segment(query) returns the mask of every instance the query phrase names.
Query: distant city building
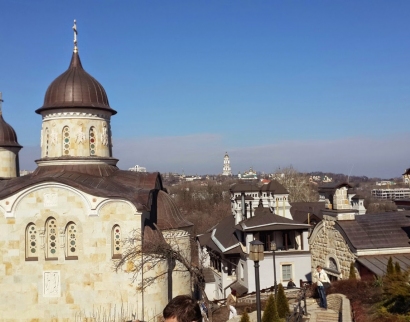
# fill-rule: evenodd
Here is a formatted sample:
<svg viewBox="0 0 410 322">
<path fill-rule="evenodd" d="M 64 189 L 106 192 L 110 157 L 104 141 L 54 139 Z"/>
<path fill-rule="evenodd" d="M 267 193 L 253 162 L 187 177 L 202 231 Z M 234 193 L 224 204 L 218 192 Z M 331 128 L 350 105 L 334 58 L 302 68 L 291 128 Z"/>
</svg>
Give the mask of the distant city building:
<svg viewBox="0 0 410 322">
<path fill-rule="evenodd" d="M 395 185 L 397 184 L 393 181 L 379 181 L 381 182 L 376 182 L 376 185 L 379 186 L 386 186 Z"/>
<path fill-rule="evenodd" d="M 20 176 L 28 175 L 29 174 L 33 173 L 33 171 L 25 170 L 20 170 Z"/>
<path fill-rule="evenodd" d="M 244 180 L 256 180 L 257 178 L 257 173 L 251 168 L 250 167 L 249 171 L 245 171 L 243 174 L 239 173 L 238 176 L 239 179 Z"/>
<path fill-rule="evenodd" d="M 140 172 L 147 172 L 145 167 L 142 167 L 138 165 L 136 165 L 133 167 L 128 169 L 129 171 Z"/>
<path fill-rule="evenodd" d="M 393 200 L 398 199 L 405 199 L 410 198 L 410 188 L 396 188 L 394 189 L 373 189 L 372 192 L 372 196 L 378 199 L 389 199 Z"/>
<path fill-rule="evenodd" d="M 230 163 L 230 158 L 226 151 L 224 158 L 224 162 L 222 175 L 225 176 L 230 176 L 232 175 Z"/>
<path fill-rule="evenodd" d="M 333 181 L 334 180 L 326 175 L 322 177 L 323 176 L 310 176 L 309 181 L 312 183 L 318 183 L 322 182 L 324 183 L 328 183 Z"/>
<path fill-rule="evenodd" d="M 403 182 L 406 184 L 410 184 L 410 168 L 407 168 L 405 172 L 404 174 L 403 172 L 402 179 L 403 177 Z"/>
</svg>

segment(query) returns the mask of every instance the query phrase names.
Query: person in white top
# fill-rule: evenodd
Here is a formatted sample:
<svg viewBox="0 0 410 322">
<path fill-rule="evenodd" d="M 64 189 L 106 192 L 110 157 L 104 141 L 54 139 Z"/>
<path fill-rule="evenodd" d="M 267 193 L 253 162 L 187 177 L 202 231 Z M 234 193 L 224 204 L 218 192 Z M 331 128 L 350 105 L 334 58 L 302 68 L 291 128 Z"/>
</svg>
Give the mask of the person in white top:
<svg viewBox="0 0 410 322">
<path fill-rule="evenodd" d="M 314 276 L 316 279 L 320 301 L 320 302 L 319 306 L 325 309 L 327 309 L 327 305 L 326 292 L 324 285 L 324 283 L 330 283 L 330 281 L 327 274 L 322 268 L 319 264 L 316 268 L 317 272 Z"/>
</svg>

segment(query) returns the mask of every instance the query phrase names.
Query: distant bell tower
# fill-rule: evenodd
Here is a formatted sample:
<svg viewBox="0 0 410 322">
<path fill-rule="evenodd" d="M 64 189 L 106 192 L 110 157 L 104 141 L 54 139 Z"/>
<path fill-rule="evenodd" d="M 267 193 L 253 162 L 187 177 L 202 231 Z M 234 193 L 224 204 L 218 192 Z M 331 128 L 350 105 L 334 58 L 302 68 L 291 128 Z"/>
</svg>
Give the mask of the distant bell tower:
<svg viewBox="0 0 410 322">
<path fill-rule="evenodd" d="M 2 97 L 2 93 L 0 91 L 0 161 L 1 165 L 0 170 L 0 180 L 8 179 L 20 176 L 19 175 L 19 157 L 18 153 L 22 147 L 17 140 L 17 136 L 13 128 L 9 124 L 5 122 L 3 118 L 2 105 L 3 101 Z"/>
<path fill-rule="evenodd" d="M 222 175 L 227 176 L 231 176 L 232 174 L 231 169 L 229 156 L 226 151 L 224 158 L 223 172 Z"/>
</svg>

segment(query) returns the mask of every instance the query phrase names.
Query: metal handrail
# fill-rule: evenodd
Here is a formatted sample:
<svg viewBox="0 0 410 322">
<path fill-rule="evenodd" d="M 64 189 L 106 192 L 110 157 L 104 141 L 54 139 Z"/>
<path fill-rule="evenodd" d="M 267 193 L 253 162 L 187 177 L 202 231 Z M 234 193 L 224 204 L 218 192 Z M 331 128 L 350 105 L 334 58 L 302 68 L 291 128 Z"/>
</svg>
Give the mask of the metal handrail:
<svg viewBox="0 0 410 322">
<path fill-rule="evenodd" d="M 294 306 L 293 312 L 289 314 L 286 318 L 286 322 L 301 322 L 303 317 L 303 316 L 308 314 L 307 310 L 306 297 L 306 293 L 307 289 L 305 285 L 303 288 L 299 288 L 299 293 L 297 299 L 298 302 Z M 303 302 L 303 307 L 302 304 L 302 300 Z"/>
</svg>

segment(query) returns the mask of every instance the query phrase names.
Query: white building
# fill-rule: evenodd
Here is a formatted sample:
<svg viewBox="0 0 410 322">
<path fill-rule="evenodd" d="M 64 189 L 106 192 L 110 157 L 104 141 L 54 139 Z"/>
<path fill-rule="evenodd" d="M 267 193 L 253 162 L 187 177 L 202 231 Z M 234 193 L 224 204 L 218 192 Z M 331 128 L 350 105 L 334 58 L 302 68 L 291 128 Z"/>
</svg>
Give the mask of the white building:
<svg viewBox="0 0 410 322">
<path fill-rule="evenodd" d="M 225 176 L 231 176 L 232 174 L 230 163 L 230 158 L 226 151 L 224 158 L 223 170 L 222 175 Z"/>
<path fill-rule="evenodd" d="M 288 193 L 278 182 L 273 181 L 267 185 L 237 184 L 231 187 L 232 216 L 226 217 L 210 231 L 197 237 L 204 271 L 206 286 L 205 291 L 209 299 L 218 299 L 225 298 L 229 293 L 231 288 L 236 289 L 239 294 L 255 291 L 255 279 L 254 262 L 249 259 L 249 246 L 251 241 L 258 240 L 264 244 L 265 252 L 265 259 L 260 262 L 260 283 L 261 289 L 272 287 L 274 283 L 274 269 L 273 254 L 270 250 L 270 244 L 273 240 L 277 246 L 275 254 L 276 276 L 277 284 L 282 283 L 285 287 L 291 278 L 298 284 L 300 280 L 306 281 L 310 279 L 310 256 L 308 240 L 308 233 L 309 225 L 293 220 L 289 212 Z"/>
<path fill-rule="evenodd" d="M 145 167 L 142 167 L 138 165 L 136 165 L 133 167 L 128 169 L 129 171 L 140 172 L 147 172 Z"/>
<path fill-rule="evenodd" d="M 372 189 L 372 196 L 378 199 L 392 199 L 390 200 L 405 199 L 410 198 L 410 188 L 395 188 L 393 189 Z"/>
<path fill-rule="evenodd" d="M 15 132 L 4 120 L 0 112 L 0 253 L 0 319 L 6 321 L 59 321 L 94 320 L 95 314 L 100 314 L 100 319 L 115 320 L 122 309 L 127 315 L 124 319 L 155 320 L 172 296 L 191 293 L 190 274 L 174 270 L 168 261 L 161 262 L 153 268 L 145 267 L 142 275 L 146 278 L 165 273 L 165 278 L 158 280 L 150 287 L 142 290 L 136 287 L 142 282 L 141 274 L 132 279 L 136 261 L 130 259 L 117 273 L 113 271 L 114 262 L 122 259 L 125 252 L 124 240 L 137 231 L 141 237 L 132 247 L 147 249 L 147 244 L 166 242 L 174 248 L 176 241 L 190 255 L 190 241 L 187 229 L 193 225 L 183 219 L 173 201 L 164 188 L 159 173 L 140 173 L 119 170 L 116 165 L 118 160 L 112 156 L 112 141 L 111 116 L 118 113 L 110 107 L 107 95 L 101 84 L 83 69 L 75 41 L 75 45 L 69 68 L 48 86 L 42 107 L 35 111 L 41 115 L 42 123 L 40 138 L 41 146 L 41 156 L 37 162 L 37 169 L 32 173 L 19 177 L 18 153 L 20 149 Z"/>
</svg>

